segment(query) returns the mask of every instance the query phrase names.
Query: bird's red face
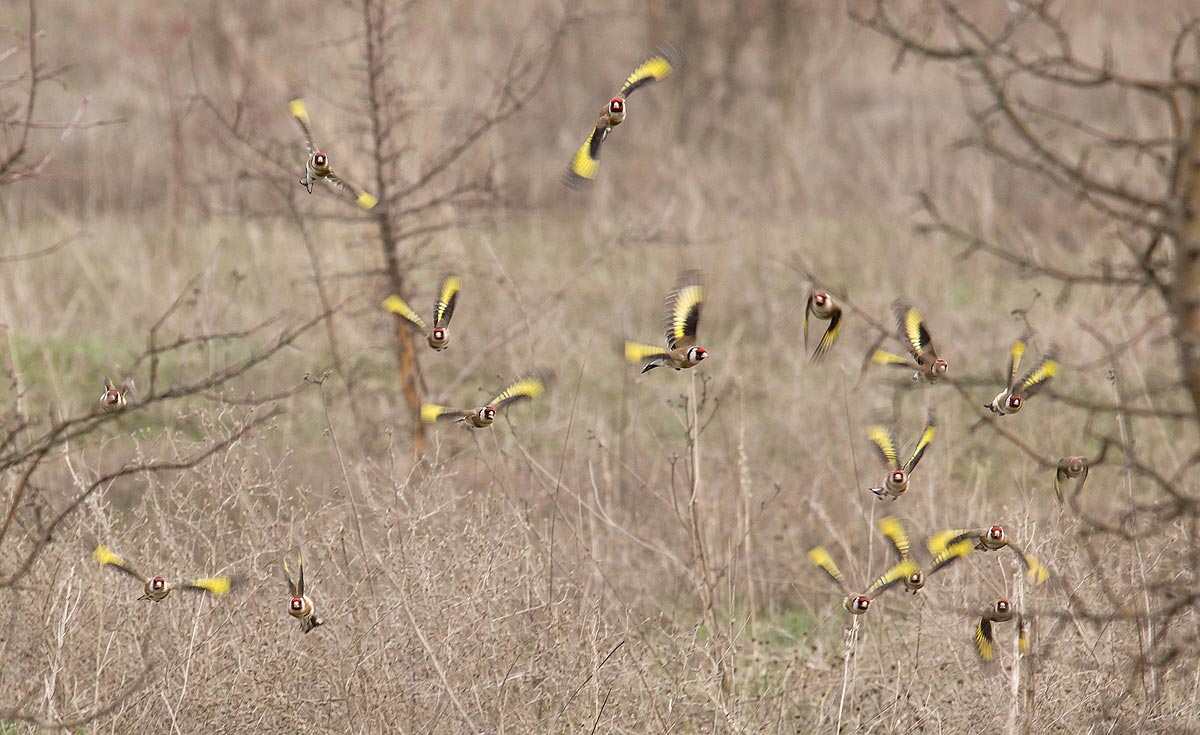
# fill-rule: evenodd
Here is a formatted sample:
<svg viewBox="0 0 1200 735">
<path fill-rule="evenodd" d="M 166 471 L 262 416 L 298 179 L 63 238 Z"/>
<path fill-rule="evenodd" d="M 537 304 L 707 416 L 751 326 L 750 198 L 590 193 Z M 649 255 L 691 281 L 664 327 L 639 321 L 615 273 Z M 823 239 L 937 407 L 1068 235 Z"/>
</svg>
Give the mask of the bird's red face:
<svg viewBox="0 0 1200 735">
<path fill-rule="evenodd" d="M 611 99 L 609 105 L 609 113 L 613 115 L 620 115 L 624 113 L 625 109 L 625 103 L 624 99 L 618 96 Z"/>
<path fill-rule="evenodd" d="M 165 579 L 162 577 L 154 577 L 151 581 L 151 589 L 155 591 L 161 591 L 165 586 Z"/>
<path fill-rule="evenodd" d="M 860 614 L 864 613 L 869 609 L 871 602 L 870 598 L 864 595 L 860 595 L 851 600 L 851 612 L 855 614 Z"/>
<path fill-rule="evenodd" d="M 708 358 L 708 353 L 704 348 L 698 347 L 691 347 L 688 352 L 688 359 L 690 362 L 697 363 Z"/>
<path fill-rule="evenodd" d="M 107 390 L 103 399 L 105 403 L 112 405 L 119 403 L 121 397 L 119 392 L 114 389 L 112 390 Z"/>
<path fill-rule="evenodd" d="M 313 158 L 314 165 L 318 167 L 326 167 L 328 162 L 327 161 L 327 156 L 323 153 L 318 151 L 314 153 Z"/>
<path fill-rule="evenodd" d="M 1006 412 L 1014 413 L 1019 411 L 1023 405 L 1023 400 L 1020 396 L 1011 395 L 1006 399 L 1005 406 Z"/>
<path fill-rule="evenodd" d="M 890 475 L 890 483 L 893 485 L 903 485 L 907 477 L 905 471 L 901 469 L 896 469 Z"/>
<path fill-rule="evenodd" d="M 909 575 L 906 584 L 908 588 L 915 591 L 921 589 L 925 584 L 925 577 L 923 571 L 919 570 Z"/>
<path fill-rule="evenodd" d="M 1002 527 L 998 526 L 992 526 L 988 531 L 988 538 L 993 541 L 1000 542 L 1005 540 L 1005 533 Z"/>
<path fill-rule="evenodd" d="M 827 293 L 818 291 L 813 295 L 813 303 L 819 307 L 824 307 L 829 304 L 830 298 Z"/>
<path fill-rule="evenodd" d="M 998 599 L 993 604 L 993 608 L 996 614 L 1008 614 L 1011 610 L 1011 604 L 1005 599 Z"/>
<path fill-rule="evenodd" d="M 434 339 L 439 341 L 445 339 L 446 334 L 444 329 L 439 327 L 434 329 L 432 333 Z"/>
<path fill-rule="evenodd" d="M 494 407 L 488 406 L 482 409 L 480 413 L 480 417 L 485 421 L 489 422 L 494 421 L 496 414 L 496 410 Z"/>
<path fill-rule="evenodd" d="M 303 598 L 299 597 L 292 597 L 289 604 L 291 611 L 300 611 L 304 609 L 304 602 Z"/>
<path fill-rule="evenodd" d="M 942 359 L 935 360 L 933 367 L 933 372 L 939 376 L 944 376 L 948 371 L 948 363 Z"/>
<path fill-rule="evenodd" d="M 1083 458 L 1076 457 L 1071 459 L 1068 465 L 1068 472 L 1076 476 L 1082 472 L 1083 468 Z"/>
</svg>

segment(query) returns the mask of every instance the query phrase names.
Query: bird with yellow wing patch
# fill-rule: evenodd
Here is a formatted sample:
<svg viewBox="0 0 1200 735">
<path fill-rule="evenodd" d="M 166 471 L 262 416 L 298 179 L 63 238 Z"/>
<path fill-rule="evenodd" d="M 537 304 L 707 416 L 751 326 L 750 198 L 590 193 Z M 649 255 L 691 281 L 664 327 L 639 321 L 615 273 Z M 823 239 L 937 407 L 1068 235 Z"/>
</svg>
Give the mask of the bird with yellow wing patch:
<svg viewBox="0 0 1200 735">
<path fill-rule="evenodd" d="M 887 584 L 897 579 L 902 579 L 906 590 L 915 594 L 924 587 L 929 577 L 970 553 L 973 548 L 971 544 L 954 544 L 930 560 L 927 573 L 922 569 L 915 556 L 916 550 L 911 548 L 908 534 L 903 524 L 897 517 L 888 516 L 878 521 L 878 528 L 888 540 L 896 559 L 895 565 L 884 573 L 875 584 Z"/>
<path fill-rule="evenodd" d="M 912 356 L 912 360 L 882 349 L 876 349 L 871 356 L 871 361 L 883 365 L 887 365 L 916 370 L 913 379 L 924 382 L 934 382 L 945 376 L 949 370 L 947 361 L 939 357 L 923 318 L 919 311 L 903 300 L 898 300 L 893 306 L 896 313 L 900 338 Z"/>
<path fill-rule="evenodd" d="M 677 54 L 660 51 L 653 54 L 640 64 L 629 76 L 620 90 L 601 111 L 599 118 L 592 132 L 573 157 L 563 178 L 564 184 L 571 188 L 580 189 L 592 183 L 598 171 L 600 148 L 612 130 L 623 122 L 626 116 L 626 100 L 635 91 L 653 82 L 661 81 L 671 74 L 678 64 L 671 59 Z"/>
<path fill-rule="evenodd" d="M 306 150 L 308 154 L 305 169 L 305 176 L 299 181 L 311 195 L 315 181 L 323 180 L 350 197 L 364 210 L 370 210 L 378 204 L 377 197 L 356 186 L 340 175 L 334 172 L 330 165 L 328 156 L 315 146 L 311 132 L 311 125 L 305 100 L 299 98 L 289 101 L 289 109 L 300 128 L 304 137 Z"/>
<path fill-rule="evenodd" d="M 1011 348 L 1008 369 L 1008 382 L 1006 388 L 997 395 L 990 404 L 984 404 L 986 408 L 999 415 L 1015 414 L 1021 410 L 1026 400 L 1034 395 L 1058 374 L 1060 367 L 1052 351 L 1043 356 L 1037 366 L 1018 379 L 1018 372 L 1023 354 L 1026 350 L 1026 341 L 1018 338 Z"/>
<path fill-rule="evenodd" d="M 1032 555 L 1010 537 L 1000 525 L 994 525 L 986 528 L 964 529 L 951 529 L 938 532 L 929 536 L 926 542 L 927 549 L 935 556 L 944 553 L 948 549 L 964 543 L 970 544 L 973 550 L 994 551 L 1007 547 L 1015 553 L 1026 573 L 1036 586 L 1049 579 L 1050 575 L 1049 570 Z"/>
<path fill-rule="evenodd" d="M 424 335 L 430 347 L 436 351 L 448 349 L 450 338 L 448 328 L 456 306 L 461 286 L 461 279 L 457 276 L 451 275 L 444 279 L 434 308 L 432 329 L 399 295 L 392 294 L 382 303 L 385 309 L 403 319 L 405 324 L 415 329 Z"/>
<path fill-rule="evenodd" d="M 664 327 L 666 334 L 666 349 L 652 345 L 630 341 L 625 342 L 625 356 L 628 361 L 642 365 L 642 373 L 664 366 L 679 370 L 691 368 L 708 358 L 708 352 L 697 344 L 697 333 L 704 296 L 703 276 L 697 271 L 684 271 L 678 278 L 677 285 L 668 295 L 665 301 Z"/>
<path fill-rule="evenodd" d="M 434 404 L 423 404 L 421 408 L 421 416 L 424 421 L 432 423 L 437 422 L 462 423 L 466 428 L 477 429 L 489 427 L 494 423 L 497 413 L 518 402 L 533 399 L 544 393 L 548 384 L 551 380 L 551 374 L 544 370 L 520 378 L 505 388 L 483 406 L 465 409 L 454 409 Z"/>
<path fill-rule="evenodd" d="M 842 607 L 853 615 L 861 615 L 868 611 L 873 601 L 888 590 L 893 588 L 919 571 L 915 563 L 910 559 L 903 560 L 886 571 L 862 593 L 855 593 L 825 547 L 817 545 L 808 552 L 809 561 L 824 573 L 829 580 L 839 587 L 843 594 Z"/>
<path fill-rule="evenodd" d="M 808 346 L 809 320 L 810 315 L 817 319 L 825 320 L 829 322 L 825 332 L 812 354 L 810 359 L 814 362 L 820 361 L 836 341 L 840 329 L 843 312 L 841 307 L 828 292 L 814 289 L 809 293 L 806 303 L 803 325 L 803 331 L 806 350 Z"/>
<path fill-rule="evenodd" d="M 876 448 L 887 469 L 887 474 L 883 486 L 870 488 L 872 492 L 881 499 L 888 498 L 894 500 L 908 490 L 910 477 L 934 438 L 936 431 L 936 420 L 931 411 L 923 432 L 914 449 L 913 453 L 906 463 L 900 464 L 896 440 L 891 429 L 881 424 L 876 424 L 869 427 L 867 433 L 868 438 Z"/>
<path fill-rule="evenodd" d="M 306 594 L 304 568 L 302 553 L 297 556 L 297 564 L 298 576 L 294 580 L 285 558 L 282 565 L 290 596 L 288 611 L 290 616 L 299 620 L 302 632 L 308 633 L 325 622 L 316 615 L 313 600 Z"/>
<path fill-rule="evenodd" d="M 188 582 L 179 583 L 169 582 L 163 577 L 142 575 L 120 556 L 104 545 L 98 544 L 93 551 L 93 559 L 102 566 L 109 566 L 139 581 L 142 585 L 143 593 L 139 600 L 162 601 L 175 589 L 192 592 L 206 592 L 216 596 L 228 595 L 235 581 L 227 576 L 206 577 L 194 579 Z"/>
<path fill-rule="evenodd" d="M 1012 603 L 1005 599 L 998 599 L 993 602 L 983 611 L 974 631 L 974 641 L 977 654 L 984 663 L 989 663 L 995 660 L 997 656 L 996 644 L 993 623 L 1009 622 L 1015 617 L 1017 618 L 1018 648 L 1019 654 L 1023 656 L 1028 653 L 1028 635 L 1024 618 L 1015 611 Z"/>
</svg>

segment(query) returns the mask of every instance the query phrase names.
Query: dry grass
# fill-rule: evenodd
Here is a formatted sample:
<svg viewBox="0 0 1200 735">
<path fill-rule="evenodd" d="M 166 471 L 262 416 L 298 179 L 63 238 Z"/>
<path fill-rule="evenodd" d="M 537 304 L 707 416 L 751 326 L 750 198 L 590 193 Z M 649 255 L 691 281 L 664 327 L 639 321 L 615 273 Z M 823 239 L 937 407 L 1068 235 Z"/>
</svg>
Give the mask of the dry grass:
<svg viewBox="0 0 1200 735">
<path fill-rule="evenodd" d="M 663 85 L 609 143 L 599 185 L 585 204 L 557 188 L 556 178 L 608 89 L 644 49 L 638 6 L 587 8 L 538 106 L 486 141 L 511 205 L 489 209 L 489 224 L 439 234 L 410 278 L 418 305 L 431 301 L 437 275 L 454 266 L 466 279 L 450 351 L 422 357 L 427 396 L 466 405 L 534 364 L 555 367 L 553 391 L 480 433 L 438 430 L 429 462 L 414 464 L 406 445 L 382 291 L 377 250 L 357 224 L 319 223 L 319 270 L 340 310 L 333 323 L 365 422 L 354 418 L 344 382 L 332 376 L 281 403 L 287 414 L 193 471 L 119 481 L 94 496 L 58 533 L 18 588 L 0 590 L 0 730 L 22 732 L 104 711 L 84 732 L 656 732 L 814 732 L 1003 731 L 1186 732 L 1200 728 L 1193 609 L 1151 633 L 1180 645 L 1177 659 L 1139 668 L 1149 626 L 1060 616 L 1068 594 L 1100 604 L 1109 588 L 1136 613 L 1171 601 L 1162 584 L 1196 587 L 1183 527 L 1158 529 L 1145 544 L 1109 541 L 1101 559 L 1087 554 L 1080 521 L 1054 501 L 1053 475 L 974 422 L 975 411 L 949 387 L 894 392 L 890 375 L 858 370 L 875 333 L 853 318 L 827 364 L 810 366 L 800 347 L 805 280 L 790 267 L 796 254 L 882 321 L 900 294 L 918 302 L 945 354 L 980 404 L 991 398 L 1026 308 L 1040 349 L 1057 343 L 1067 370 L 1057 389 L 1084 397 L 1187 409 L 1181 394 L 1150 395 L 1178 375 L 1161 342 L 1140 340 L 1112 366 L 1082 323 L 1123 342 L 1131 313 L 1152 313 L 1147 300 L 1079 289 L 1060 300 L 1055 284 L 1014 274 L 909 228 L 915 190 L 928 189 L 1043 256 L 1099 260 L 1110 246 L 1061 237 L 1103 229 L 1015 184 L 1007 172 L 949 146 L 962 129 L 954 80 L 927 66 L 887 72 L 894 50 L 838 13 L 814 13 L 792 110 L 769 97 L 759 29 L 739 62 L 746 89 L 707 142 L 675 145 L 671 115 L 688 100 Z M 191 8 L 105 2 L 82 14 L 43 9 L 49 54 L 80 64 L 52 106 L 82 89 L 98 117 L 125 121 L 76 135 L 46 178 L 3 191 L 1 256 L 75 238 L 53 255 L 5 265 L 0 310 L 34 417 L 87 411 L 101 375 L 127 371 L 154 321 L 180 292 L 188 295 L 170 333 L 239 329 L 277 315 L 288 323 L 317 314 L 312 266 L 292 222 L 226 216 L 257 185 L 220 176 L 243 157 L 187 99 L 192 76 L 177 25 L 186 20 L 207 91 L 254 88 L 250 114 L 273 150 L 295 143 L 283 101 L 298 77 L 308 89 L 315 118 L 353 167 L 361 135 L 336 108 L 352 102 L 353 14 L 283 2 Z M 227 389 L 163 411 L 128 414 L 55 460 L 40 498 L 48 509 L 67 501 L 78 481 L 135 457 L 175 457 L 232 425 L 241 414 L 230 397 L 286 391 L 331 368 L 327 333 L 316 330 Z M 1001 522 L 1054 571 L 1052 583 L 1032 590 L 1009 554 L 978 555 L 937 578 L 916 600 L 894 593 L 859 621 L 849 652 L 836 592 L 807 567 L 806 549 L 824 542 L 856 581 L 869 582 L 887 560 L 873 522 L 896 511 L 918 532 Z M 531 20 L 551 18 L 555 9 L 531 1 L 499 14 L 468 2 L 414 10 L 411 94 L 425 101 L 410 122 L 414 161 L 438 145 L 439 134 L 468 118 L 474 85 Z M 1041 397 L 1005 425 L 1052 457 L 1097 450 L 1086 436 L 1133 431 L 1143 459 L 1174 468 L 1196 450 L 1194 421 L 1082 416 Z M 639 378 L 615 348 L 622 337 L 655 338 L 662 297 L 680 266 L 704 268 L 711 281 L 701 335 L 714 358 L 695 374 L 654 372 Z M 914 440 L 930 403 L 944 428 L 901 501 L 882 504 L 866 491 L 878 469 L 864 436 L 867 423 L 898 408 L 901 443 Z M 139 603 L 128 581 L 89 562 L 91 537 L 164 574 L 235 572 L 245 579 L 229 598 Z M 1013 624 L 998 626 L 1002 663 L 984 668 L 974 658 L 970 609 L 1001 595 L 1022 601 L 1035 618 L 1032 656 L 1016 661 Z M 1168 24 L 1108 4 L 1078 21 L 1085 37 L 1119 42 L 1130 64 L 1149 65 Z M 325 626 L 306 637 L 286 614 L 280 558 L 299 545 Z M 1085 495 L 1090 513 L 1111 518 L 1153 494 L 1114 463 L 1093 471 Z M 231 362 L 242 348 L 218 344 L 187 351 L 169 366 L 179 375 Z M 301 60 L 300 22 L 327 27 L 332 47 Z M 459 369 L 515 322 L 527 325 L 466 376 Z M 688 63 L 716 74 L 720 55 L 699 52 Z M 5 540 L 0 572 L 29 540 Z M 567 278 L 577 278 L 564 299 L 549 298 Z M 302 206 L 328 207 L 321 190 Z"/>
</svg>

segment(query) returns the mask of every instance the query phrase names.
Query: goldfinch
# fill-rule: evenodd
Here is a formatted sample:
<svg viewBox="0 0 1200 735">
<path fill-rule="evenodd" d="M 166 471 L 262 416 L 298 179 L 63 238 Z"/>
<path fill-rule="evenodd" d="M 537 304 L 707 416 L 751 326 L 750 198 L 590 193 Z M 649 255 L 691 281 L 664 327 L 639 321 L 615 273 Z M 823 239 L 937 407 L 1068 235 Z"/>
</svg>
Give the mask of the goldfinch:
<svg viewBox="0 0 1200 735">
<path fill-rule="evenodd" d="M 931 443 L 936 433 L 936 422 L 931 412 L 924 430 L 914 449 L 913 454 L 904 465 L 900 465 L 896 441 L 891 430 L 883 425 L 873 425 L 868 428 L 867 436 L 876 448 L 888 471 L 882 486 L 870 488 L 872 492 L 881 499 L 888 498 L 894 500 L 908 490 L 910 476 Z"/>
<path fill-rule="evenodd" d="M 359 188 L 334 172 L 330 166 L 328 156 L 316 148 L 312 138 L 308 113 L 304 100 L 299 98 L 289 101 L 289 109 L 302 131 L 308 156 L 304 178 L 299 181 L 311 195 L 315 181 L 325 180 L 340 191 L 350 195 L 363 210 L 370 210 L 377 205 L 378 199 L 373 195 Z"/>
<path fill-rule="evenodd" d="M 498 412 L 513 404 L 523 400 L 531 400 L 543 394 L 549 380 L 549 373 L 543 372 L 522 377 L 504 389 L 484 406 L 467 409 L 451 409 L 444 406 L 432 404 L 423 404 L 421 410 L 422 419 L 427 422 L 444 422 L 463 423 L 467 428 L 476 429 L 491 427 Z"/>
<path fill-rule="evenodd" d="M 217 596 L 228 594 L 233 584 L 233 579 L 224 576 L 199 578 L 186 583 L 173 583 L 160 576 L 147 577 L 137 572 L 121 557 L 103 545 L 97 545 L 93 552 L 93 559 L 102 566 L 110 566 L 138 580 L 143 586 L 143 595 L 137 599 L 158 602 L 166 598 L 173 589 L 180 589 L 186 591 L 194 591 L 207 592 Z"/>
<path fill-rule="evenodd" d="M 629 340 L 625 344 L 625 356 L 628 361 L 643 364 L 642 373 L 664 366 L 679 370 L 693 367 L 708 358 L 708 352 L 696 344 L 697 331 L 704 297 L 703 277 L 698 271 L 687 271 L 680 274 L 677 287 L 666 296 L 664 322 L 667 349 Z"/>
<path fill-rule="evenodd" d="M 324 623 L 315 613 L 313 601 L 305 592 L 305 583 L 302 554 L 298 554 L 298 577 L 294 580 L 285 558 L 282 563 L 284 575 L 288 585 L 290 597 L 288 611 L 291 616 L 299 620 L 302 632 L 307 633 Z"/>
<path fill-rule="evenodd" d="M 1022 340 L 1016 340 L 1011 349 L 1008 370 L 1008 385 L 985 407 L 999 415 L 1014 414 L 1020 411 L 1026 400 L 1038 392 L 1053 378 L 1058 374 L 1060 365 L 1051 353 L 1046 354 L 1035 368 L 1019 379 L 1017 373 L 1027 344 Z"/>
<path fill-rule="evenodd" d="M 877 364 L 890 365 L 917 370 L 912 379 L 924 382 L 934 382 L 945 376 L 949 370 L 947 361 L 939 357 L 934 347 L 932 339 L 921 315 L 915 308 L 903 301 L 896 301 L 893 307 L 897 316 L 898 328 L 901 340 L 905 344 L 915 363 L 905 358 L 882 349 L 876 349 L 870 359 Z"/>
<path fill-rule="evenodd" d="M 818 319 L 825 320 L 829 322 L 825 332 L 812 354 L 810 359 L 814 362 L 820 361 L 835 342 L 838 336 L 842 314 L 842 309 L 830 294 L 824 291 L 812 290 L 808 296 L 804 315 L 803 330 L 806 350 L 808 346 L 809 320 L 810 315 Z"/>
<path fill-rule="evenodd" d="M 663 52 L 652 55 L 640 64 L 629 76 L 620 90 L 601 111 L 598 122 L 591 134 L 574 155 L 563 178 L 564 185 L 577 189 L 589 185 L 594 179 L 598 171 L 600 147 L 611 131 L 626 119 L 626 99 L 636 90 L 650 83 L 663 80 L 672 73 L 676 64 Z"/>
<path fill-rule="evenodd" d="M 994 525 L 987 528 L 943 530 L 930 536 L 926 541 L 929 552 L 935 556 L 943 553 L 948 549 L 964 542 L 971 544 L 974 550 L 993 551 L 1008 547 L 1016 554 L 1030 579 L 1037 585 L 1046 581 L 1050 575 L 1048 569 L 1009 537 L 1001 526 Z"/>
<path fill-rule="evenodd" d="M 1018 649 L 1021 655 L 1028 653 L 1028 643 L 1026 627 L 1023 617 L 1016 614 L 1011 603 L 1005 599 L 998 599 L 989 605 L 985 610 L 975 628 L 974 639 L 976 650 L 981 660 L 986 663 L 994 661 L 996 657 L 996 645 L 993 627 L 993 623 L 1007 622 L 1016 617 L 1018 622 Z"/>
<path fill-rule="evenodd" d="M 1064 479 L 1072 479 L 1079 478 L 1074 495 L 1078 495 L 1087 479 L 1091 464 L 1089 458 L 1078 456 L 1062 457 L 1057 464 L 1054 486 L 1058 502 L 1063 503 L 1062 484 Z"/>
<path fill-rule="evenodd" d="M 411 326 L 425 334 L 429 346 L 436 351 L 446 350 L 450 342 L 448 328 L 455 309 L 461 285 L 461 279 L 457 276 L 450 275 L 443 280 L 437 301 L 434 308 L 433 323 L 432 330 L 427 326 L 424 320 L 397 295 L 392 295 L 387 298 L 383 305 L 388 311 L 401 317 Z"/>
<path fill-rule="evenodd" d="M 907 591 L 916 594 L 924 587 L 929 576 L 945 568 L 958 559 L 968 555 L 974 547 L 969 543 L 960 543 L 951 545 L 944 551 L 933 558 L 927 575 L 919 566 L 912 553 L 908 535 L 901 521 L 893 516 L 888 516 L 878 521 L 878 527 L 887 539 L 897 559 L 895 566 L 886 571 L 872 586 L 893 584 L 895 581 L 902 580 Z"/>
<path fill-rule="evenodd" d="M 845 610 L 853 615 L 861 615 L 868 611 L 872 602 L 871 597 L 866 594 L 855 594 L 850 591 L 845 578 L 824 546 L 818 546 L 811 549 L 808 553 L 810 562 L 825 573 L 830 580 L 841 589 L 844 595 L 842 604 Z"/>
<path fill-rule="evenodd" d="M 132 387 L 132 380 L 118 388 L 110 378 L 106 376 L 104 378 L 104 390 L 101 395 L 99 401 L 101 405 L 101 410 L 107 412 L 119 411 L 125 409 L 128 404 L 128 397 Z"/>
</svg>

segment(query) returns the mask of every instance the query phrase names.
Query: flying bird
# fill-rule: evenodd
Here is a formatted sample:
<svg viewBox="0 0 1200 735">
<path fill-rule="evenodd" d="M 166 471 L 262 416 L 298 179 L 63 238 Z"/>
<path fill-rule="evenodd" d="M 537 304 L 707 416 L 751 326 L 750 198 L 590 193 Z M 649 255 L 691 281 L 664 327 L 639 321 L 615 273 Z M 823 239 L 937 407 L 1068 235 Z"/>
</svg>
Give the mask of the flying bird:
<svg viewBox="0 0 1200 735">
<path fill-rule="evenodd" d="M 985 528 L 944 530 L 931 535 L 926 542 L 929 552 L 935 556 L 943 553 L 949 548 L 965 542 L 971 544 L 974 550 L 993 551 L 1008 547 L 1015 553 L 1029 577 L 1036 585 L 1045 582 L 1050 576 L 1048 569 L 1031 554 L 1025 551 L 1021 545 L 1011 539 L 1000 525 L 995 525 Z"/>
<path fill-rule="evenodd" d="M 998 599 L 990 604 L 984 611 L 974 630 L 974 639 L 976 650 L 981 660 L 986 663 L 994 661 L 996 657 L 996 648 L 993 623 L 1007 622 L 1016 617 L 1018 622 L 1018 649 L 1021 655 L 1028 653 L 1028 643 L 1026 627 L 1023 617 L 1017 614 L 1008 600 L 1004 599 Z"/>
<path fill-rule="evenodd" d="M 915 369 L 914 380 L 933 383 L 944 377 L 948 371 L 948 362 L 939 357 L 930 334 L 920 313 L 912 306 L 901 300 L 893 305 L 897 318 L 899 335 L 913 359 L 909 359 L 882 349 L 876 349 L 871 357 L 871 361 L 883 365 L 890 365 L 908 369 Z"/>
<path fill-rule="evenodd" d="M 812 354 L 810 359 L 814 362 L 820 361 L 837 340 L 843 312 L 841 307 L 829 293 L 819 290 L 811 290 L 806 301 L 803 332 L 806 350 L 808 346 L 809 320 L 810 315 L 817 319 L 825 320 L 829 322 L 825 332 Z"/>
<path fill-rule="evenodd" d="M 927 573 L 921 569 L 914 556 L 914 550 L 910 546 L 908 534 L 899 519 L 893 516 L 888 516 L 878 521 L 878 527 L 887 539 L 897 559 L 896 564 L 884 573 L 874 585 L 886 585 L 902 579 L 906 590 L 916 595 L 925 585 L 929 576 L 945 568 L 958 559 L 967 555 L 973 549 L 973 545 L 960 543 L 951 545 L 941 553 L 931 559 Z"/>
<path fill-rule="evenodd" d="M 894 500 L 908 490 L 910 475 L 916 467 L 931 443 L 936 433 L 936 420 L 931 412 L 923 432 L 915 447 L 912 455 L 904 465 L 900 464 L 896 441 L 890 428 L 878 424 L 870 426 L 867 433 L 868 438 L 878 450 L 880 456 L 888 471 L 882 486 L 870 489 L 880 499 L 889 498 Z"/>
<path fill-rule="evenodd" d="M 293 617 L 299 619 L 302 632 L 308 633 L 325 622 L 316 615 L 313 601 L 306 593 L 302 554 L 298 554 L 298 577 L 294 580 L 285 558 L 282 563 L 284 575 L 287 582 L 290 596 L 288 613 Z"/>
<path fill-rule="evenodd" d="M 984 407 L 999 415 L 1014 414 L 1020 411 L 1026 400 L 1034 395 L 1059 373 L 1059 364 L 1051 352 L 1044 355 L 1036 367 L 1018 379 L 1018 372 L 1021 360 L 1026 348 L 1025 341 L 1019 339 L 1012 345 L 1008 370 L 1008 382 L 1006 388 Z"/>
<path fill-rule="evenodd" d="M 1064 479 L 1078 479 L 1073 496 L 1077 496 L 1081 491 L 1087 479 L 1092 463 L 1087 457 L 1077 456 L 1068 456 L 1060 459 L 1057 464 L 1054 486 L 1059 503 L 1063 502 L 1062 486 Z"/>
<path fill-rule="evenodd" d="M 185 583 L 173 583 L 160 576 L 147 577 L 139 573 L 120 556 L 104 545 L 97 545 L 93 552 L 93 559 L 102 566 L 110 566 L 142 583 L 143 595 L 137 599 L 158 602 L 164 599 L 174 590 L 207 592 L 217 596 L 228 594 L 234 581 L 225 576 L 199 578 Z"/>
<path fill-rule="evenodd" d="M 315 146 L 310 129 L 311 125 L 305 101 L 299 98 L 289 101 L 289 109 L 302 131 L 308 156 L 305 168 L 305 176 L 299 181 L 311 195 L 315 181 L 325 180 L 336 188 L 352 197 L 363 210 L 370 210 L 378 204 L 377 197 L 361 189 L 333 171 L 330 165 L 328 156 Z"/>
<path fill-rule="evenodd" d="M 625 356 L 628 361 L 643 364 L 642 373 L 664 366 L 679 370 L 693 367 L 708 358 L 708 352 L 696 344 L 697 332 L 704 295 L 703 277 L 698 271 L 685 271 L 678 277 L 678 285 L 666 296 L 664 322 L 667 349 L 643 343 L 629 341 L 625 342 Z"/>
<path fill-rule="evenodd" d="M 525 376 L 509 385 L 483 406 L 465 409 L 453 409 L 433 404 L 423 404 L 421 408 L 421 418 L 427 422 L 444 422 L 461 423 L 468 428 L 477 429 L 488 427 L 492 425 L 498 412 L 519 401 L 530 400 L 539 396 L 544 392 L 549 381 L 549 373 L 542 372 Z"/>
<path fill-rule="evenodd" d="M 598 172 L 600 148 L 612 130 L 624 121 L 626 116 L 626 100 L 636 90 L 653 82 L 661 81 L 671 74 L 676 65 L 665 52 L 657 52 L 646 59 L 631 73 L 620 90 L 601 111 L 595 128 L 573 157 L 563 177 L 564 184 L 577 190 L 591 184 Z"/>
<path fill-rule="evenodd" d="M 428 327 L 424 320 L 398 295 L 390 295 L 384 302 L 383 306 L 390 312 L 403 318 L 407 324 L 424 334 L 430 347 L 436 351 L 446 350 L 450 342 L 448 328 L 456 306 L 461 285 L 461 279 L 457 276 L 450 275 L 443 280 L 434 309 L 432 330 Z"/>
<path fill-rule="evenodd" d="M 844 595 L 842 604 L 845 610 L 853 615 L 861 615 L 867 612 L 872 602 L 872 598 L 865 594 L 854 594 L 850 589 L 844 576 L 824 546 L 813 547 L 807 554 L 811 563 L 826 574 L 829 579 L 842 591 Z"/>
<path fill-rule="evenodd" d="M 127 407 L 129 395 L 132 388 L 132 381 L 129 381 L 118 388 L 108 376 L 104 376 L 104 390 L 99 400 L 101 406 L 101 410 L 105 412 L 111 412 L 123 410 Z"/>
</svg>

